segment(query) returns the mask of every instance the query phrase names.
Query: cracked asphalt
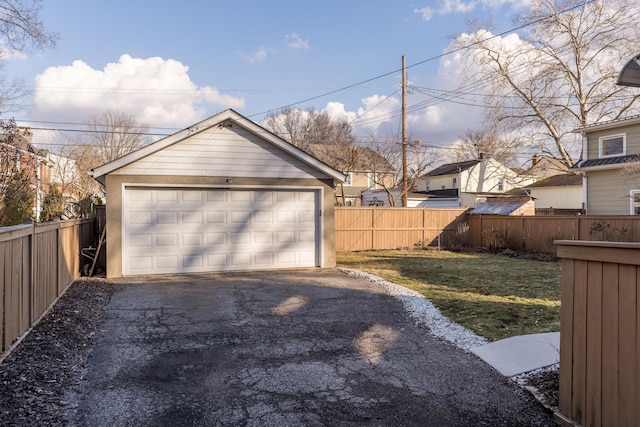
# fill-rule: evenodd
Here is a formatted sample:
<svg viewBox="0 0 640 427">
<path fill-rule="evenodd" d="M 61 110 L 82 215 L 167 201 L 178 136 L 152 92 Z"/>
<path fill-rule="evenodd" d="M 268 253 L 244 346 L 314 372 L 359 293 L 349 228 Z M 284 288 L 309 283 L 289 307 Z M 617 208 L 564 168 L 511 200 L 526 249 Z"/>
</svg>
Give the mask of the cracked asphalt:
<svg viewBox="0 0 640 427">
<path fill-rule="evenodd" d="M 157 276 L 118 280 L 119 288 L 105 308 L 104 318 L 95 339 L 83 381 L 68 396 L 71 426 L 344 426 L 359 425 L 386 426 L 555 426 L 551 414 L 529 395 L 476 357 L 430 335 L 428 329 L 412 322 L 400 303 L 375 284 L 332 270 L 312 269 L 292 271 L 252 272 L 163 277 Z"/>
</svg>

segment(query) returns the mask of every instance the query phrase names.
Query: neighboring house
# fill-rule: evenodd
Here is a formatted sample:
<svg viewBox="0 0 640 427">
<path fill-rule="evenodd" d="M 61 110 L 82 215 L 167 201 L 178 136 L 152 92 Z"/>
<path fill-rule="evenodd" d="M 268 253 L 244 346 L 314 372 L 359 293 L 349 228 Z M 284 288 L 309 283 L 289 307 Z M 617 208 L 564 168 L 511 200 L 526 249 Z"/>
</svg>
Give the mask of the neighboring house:
<svg viewBox="0 0 640 427">
<path fill-rule="evenodd" d="M 583 183 L 585 208 L 587 214 L 596 215 L 640 215 L 640 115 L 628 118 L 600 123 L 579 128 L 574 131 L 581 133 L 583 137 L 583 148 L 582 159 L 573 166 L 572 170 L 580 172 L 584 175 Z"/>
<path fill-rule="evenodd" d="M 132 275 L 305 267 L 335 267 L 334 210 L 334 183 L 344 181 L 344 174 L 334 169 L 234 111 L 227 110 L 93 170 L 91 175 L 106 187 L 107 277 L 115 277 Z"/>
<path fill-rule="evenodd" d="M 487 200 L 481 203 L 469 212 L 469 214 L 499 215 L 510 216 L 530 216 L 535 215 L 535 206 L 533 198 L 525 196 L 493 196 L 485 198 Z"/>
<path fill-rule="evenodd" d="M 535 182 L 535 177 L 527 175 L 521 175 L 497 161 L 490 158 L 488 159 L 479 159 L 443 165 L 431 171 L 418 179 L 417 190 L 428 194 L 442 195 L 438 192 L 453 192 L 453 196 L 458 199 L 458 207 L 475 207 L 489 196 L 506 193 L 514 188 L 518 188 Z"/>
<path fill-rule="evenodd" d="M 583 184 L 583 179 L 581 175 L 576 173 L 566 173 L 564 174 L 554 175 L 536 182 L 527 186 L 522 189 L 535 199 L 535 203 L 536 213 L 543 214 L 559 214 L 580 213 L 584 213 Z"/>
<path fill-rule="evenodd" d="M 31 189 L 34 191 L 33 212 L 33 218 L 38 219 L 41 208 L 41 204 L 44 197 L 49 188 L 50 182 L 50 165 L 47 159 L 47 151 L 36 148 L 32 142 L 33 135 L 30 129 L 26 128 L 20 128 L 18 134 L 14 135 L 0 135 L 0 154 L 3 158 L 1 162 L 3 166 L 0 172 L 1 176 L 0 186 L 4 186 L 10 178 L 12 171 L 19 170 L 25 171 L 29 177 Z"/>
<path fill-rule="evenodd" d="M 523 173 L 527 175 L 533 176 L 538 180 L 544 179 L 552 176 L 566 174 L 570 167 L 559 160 L 551 157 L 543 156 L 538 156 L 536 153 L 531 160 L 531 167 Z"/>
<path fill-rule="evenodd" d="M 343 172 L 348 177 L 342 185 L 337 186 L 335 192 L 336 204 L 346 206 L 358 206 L 362 204 L 362 195 L 364 191 L 393 187 L 396 172 L 392 165 L 383 157 L 368 147 L 360 147 L 325 144 L 311 144 L 306 148 L 310 154 L 335 169 Z"/>
</svg>

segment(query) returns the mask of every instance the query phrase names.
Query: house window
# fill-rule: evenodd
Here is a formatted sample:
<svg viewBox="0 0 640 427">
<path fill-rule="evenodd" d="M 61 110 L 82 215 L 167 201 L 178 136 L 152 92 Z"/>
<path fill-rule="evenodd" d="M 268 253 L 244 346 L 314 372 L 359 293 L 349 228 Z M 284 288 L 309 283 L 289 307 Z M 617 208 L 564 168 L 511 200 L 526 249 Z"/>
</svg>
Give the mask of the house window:
<svg viewBox="0 0 640 427">
<path fill-rule="evenodd" d="M 620 156 L 625 155 L 626 149 L 626 134 L 620 134 L 618 135 L 613 135 L 599 138 L 599 157 L 607 157 Z"/>
<path fill-rule="evenodd" d="M 348 172 L 347 174 L 347 178 L 344 184 L 344 185 L 351 186 L 352 184 L 352 180 L 353 176 L 352 172 Z"/>
<path fill-rule="evenodd" d="M 500 178 L 498 182 L 498 191 L 504 191 L 504 178 Z"/>
<path fill-rule="evenodd" d="M 631 215 L 640 215 L 640 190 L 631 190 L 630 194 L 631 196 Z"/>
<path fill-rule="evenodd" d="M 430 191 L 430 181 L 426 181 L 425 186 L 426 184 L 425 191 L 428 191 L 426 192 Z"/>
<path fill-rule="evenodd" d="M 457 177 L 452 177 L 452 188 L 457 188 Z"/>
</svg>

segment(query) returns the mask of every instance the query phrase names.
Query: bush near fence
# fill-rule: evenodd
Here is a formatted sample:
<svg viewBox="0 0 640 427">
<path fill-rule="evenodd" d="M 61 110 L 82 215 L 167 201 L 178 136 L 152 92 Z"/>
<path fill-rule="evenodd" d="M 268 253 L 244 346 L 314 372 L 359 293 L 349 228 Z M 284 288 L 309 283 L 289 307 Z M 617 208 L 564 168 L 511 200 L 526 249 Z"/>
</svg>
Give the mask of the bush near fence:
<svg viewBox="0 0 640 427">
<path fill-rule="evenodd" d="M 555 240 L 574 240 L 640 242 L 640 216 L 595 216 L 587 215 L 525 216 L 469 215 L 466 209 L 373 207 L 335 207 L 335 220 L 336 248 L 339 252 L 346 251 L 373 250 L 438 246 L 451 249 L 466 247 L 476 249 L 500 250 L 509 249 L 514 251 L 556 254 Z"/>
<path fill-rule="evenodd" d="M 82 263 L 80 250 L 93 244 L 95 239 L 95 219 L 84 219 L 24 225 L 0 228 L 0 354 L 4 353 L 21 335 L 34 325 L 60 295 L 66 290 L 73 280 L 79 277 Z"/>
</svg>

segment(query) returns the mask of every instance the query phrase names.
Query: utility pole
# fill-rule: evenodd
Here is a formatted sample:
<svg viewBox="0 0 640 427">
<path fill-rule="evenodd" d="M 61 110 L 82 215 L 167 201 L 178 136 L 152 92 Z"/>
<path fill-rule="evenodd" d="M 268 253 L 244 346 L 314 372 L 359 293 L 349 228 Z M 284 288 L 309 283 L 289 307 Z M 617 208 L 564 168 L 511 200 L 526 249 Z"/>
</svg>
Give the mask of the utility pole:
<svg viewBox="0 0 640 427">
<path fill-rule="evenodd" d="M 407 207 L 408 192 L 407 161 L 407 146 L 406 123 L 406 100 L 407 88 L 406 59 L 404 55 L 402 57 L 402 184 L 403 186 L 401 199 L 403 207 Z"/>
</svg>

